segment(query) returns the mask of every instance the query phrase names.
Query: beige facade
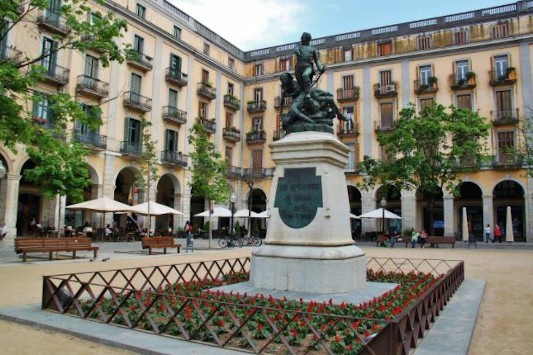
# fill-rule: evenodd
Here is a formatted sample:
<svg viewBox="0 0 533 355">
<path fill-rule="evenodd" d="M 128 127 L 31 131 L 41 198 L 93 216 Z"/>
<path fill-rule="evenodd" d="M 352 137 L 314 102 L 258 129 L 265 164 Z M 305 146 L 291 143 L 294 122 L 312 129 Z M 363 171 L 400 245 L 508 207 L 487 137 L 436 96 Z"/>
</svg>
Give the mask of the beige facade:
<svg viewBox="0 0 533 355">
<path fill-rule="evenodd" d="M 164 0 L 138 1 L 106 1 L 104 8 L 128 20 L 128 31 L 121 40 L 139 52 L 138 60 L 103 68 L 97 61 L 98 53 L 60 52 L 55 64 L 62 75 L 43 82 L 35 89 L 43 93 L 60 91 L 69 93 L 83 104 L 101 106 L 104 123 L 98 132 L 88 132 L 82 127 L 72 126 L 72 137 L 80 139 L 93 148 L 88 159 L 93 186 L 86 193 L 87 198 L 107 196 L 126 203 L 143 202 L 148 192 L 135 187 L 135 174 L 139 169 L 139 123 L 141 118 L 151 121 L 153 137 L 160 152 L 160 178 L 150 190 L 151 198 L 184 211 L 185 217 L 158 217 L 156 225 L 178 227 L 206 208 L 205 202 L 191 198 L 187 135 L 190 128 L 198 118 L 212 131 L 212 139 L 229 163 L 228 179 L 237 197 L 237 208 L 249 207 L 250 184 L 253 180 L 253 210 L 264 210 L 268 202 L 274 166 L 271 159 L 269 144 L 282 136 L 279 124 L 281 107 L 279 73 L 294 70 L 296 42 L 248 52 L 244 52 Z M 515 240 L 533 240 L 532 183 L 520 158 L 507 156 L 504 151 L 508 146 L 519 147 L 521 142 L 520 123 L 526 117 L 533 97 L 532 57 L 533 29 L 533 2 L 519 1 L 504 6 L 313 39 L 327 68 L 317 86 L 334 94 L 342 111 L 353 118 L 354 125 L 336 124 L 335 133 L 350 149 L 350 161 L 345 171 L 352 213 L 359 214 L 376 208 L 384 196 L 388 208 L 403 216 L 402 225 L 390 224 L 389 229 L 428 228 L 427 203 L 413 191 L 392 191 L 377 187 L 372 191 L 360 191 L 355 185 L 362 181 L 356 166 L 366 155 L 380 159 L 381 151 L 375 135 L 378 130 L 393 129 L 400 110 L 412 102 L 419 109 L 432 101 L 476 110 L 494 124 L 487 142 L 490 157 L 479 172 L 465 175 L 461 198 L 454 198 L 445 191 L 437 203 L 435 234 L 454 235 L 461 230 L 461 208 L 466 206 L 476 235 L 481 240 L 484 225 L 505 224 L 505 208 L 512 205 Z M 64 210 L 67 201 L 47 200 L 40 195 L 38 187 L 25 183 L 21 176 L 23 169 L 32 166 L 23 150 L 16 154 L 0 147 L 0 153 L 9 173 L 0 185 L 0 212 L 10 228 L 10 234 L 26 234 L 32 218 L 57 225 L 79 225 L 87 220 L 100 225 L 101 215 Z M 31 30 L 39 35 L 30 37 L 21 26 L 12 31 L 5 45 L 33 56 L 41 51 L 44 42 L 52 39 L 50 29 L 41 26 Z M 355 234 L 380 229 L 373 221 L 352 222 Z M 47 123 L 40 110 L 34 110 L 40 123 Z M 114 216 L 120 225 L 125 225 L 125 216 Z M 112 215 L 105 215 L 105 223 L 111 223 Z M 204 221 L 193 219 L 196 225 Z"/>
</svg>

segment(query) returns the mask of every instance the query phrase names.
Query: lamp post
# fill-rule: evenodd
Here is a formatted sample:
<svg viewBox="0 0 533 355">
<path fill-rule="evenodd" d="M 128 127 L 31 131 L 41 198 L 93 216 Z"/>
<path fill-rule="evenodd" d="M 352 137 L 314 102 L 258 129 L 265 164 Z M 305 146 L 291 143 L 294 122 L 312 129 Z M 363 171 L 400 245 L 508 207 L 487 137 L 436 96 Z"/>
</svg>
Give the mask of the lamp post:
<svg viewBox="0 0 533 355">
<path fill-rule="evenodd" d="M 385 234 L 385 208 L 387 204 L 387 200 L 384 198 L 386 197 L 382 197 L 380 203 L 382 210 L 382 233 Z"/>
<path fill-rule="evenodd" d="M 234 219 L 235 207 L 236 197 L 235 193 L 232 193 L 230 197 L 231 216 L 230 227 L 230 232 L 231 242 L 233 245 L 234 237 Z"/>
</svg>

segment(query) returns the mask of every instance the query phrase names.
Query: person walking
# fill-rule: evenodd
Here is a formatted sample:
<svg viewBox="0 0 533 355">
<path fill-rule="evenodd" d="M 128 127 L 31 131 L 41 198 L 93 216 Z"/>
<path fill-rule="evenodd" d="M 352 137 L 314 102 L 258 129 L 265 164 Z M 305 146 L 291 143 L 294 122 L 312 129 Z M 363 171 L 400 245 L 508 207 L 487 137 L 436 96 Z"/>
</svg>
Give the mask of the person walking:
<svg viewBox="0 0 533 355">
<path fill-rule="evenodd" d="M 493 244 L 496 240 L 500 243 L 502 242 L 501 237 L 501 230 L 499 226 L 499 225 L 496 224 L 494 228 L 494 239 L 492 240 Z"/>
<path fill-rule="evenodd" d="M 485 230 L 485 243 L 488 243 L 490 239 L 494 244 L 494 240 L 495 239 L 491 238 L 491 234 L 492 230 L 489 223 L 486 227 Z"/>
</svg>

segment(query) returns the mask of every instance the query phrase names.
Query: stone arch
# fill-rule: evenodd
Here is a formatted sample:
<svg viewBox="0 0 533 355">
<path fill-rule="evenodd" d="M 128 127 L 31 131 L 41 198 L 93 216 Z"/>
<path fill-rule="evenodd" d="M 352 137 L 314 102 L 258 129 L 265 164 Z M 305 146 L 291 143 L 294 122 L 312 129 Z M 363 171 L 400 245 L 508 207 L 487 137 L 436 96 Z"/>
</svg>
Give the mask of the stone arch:
<svg viewBox="0 0 533 355">
<path fill-rule="evenodd" d="M 462 219 L 462 208 L 466 206 L 467 214 L 467 218 L 469 222 L 470 237 L 472 237 L 479 241 L 483 240 L 484 227 L 483 224 L 483 202 L 482 198 L 484 193 L 481 186 L 477 183 L 471 180 L 463 181 L 458 187 L 459 189 L 459 196 L 454 198 L 455 218 L 457 222 L 455 228 L 456 231 L 461 231 Z"/>
<path fill-rule="evenodd" d="M 158 180 L 156 186 L 157 188 L 155 202 L 174 208 L 182 212 L 181 199 L 181 186 L 177 177 L 170 173 L 164 173 Z M 156 217 L 156 227 L 165 229 L 172 228 L 173 231 L 179 224 L 180 217 L 172 215 L 162 215 Z"/>
<path fill-rule="evenodd" d="M 502 232 L 502 236 L 505 236 L 505 232 L 507 216 L 507 206 L 511 207 L 511 217 L 514 239 L 516 241 L 526 241 L 526 224 L 525 201 L 525 188 L 518 182 L 511 179 L 504 179 L 496 184 L 493 189 L 493 204 L 495 215 L 494 223 L 499 225 Z"/>
</svg>

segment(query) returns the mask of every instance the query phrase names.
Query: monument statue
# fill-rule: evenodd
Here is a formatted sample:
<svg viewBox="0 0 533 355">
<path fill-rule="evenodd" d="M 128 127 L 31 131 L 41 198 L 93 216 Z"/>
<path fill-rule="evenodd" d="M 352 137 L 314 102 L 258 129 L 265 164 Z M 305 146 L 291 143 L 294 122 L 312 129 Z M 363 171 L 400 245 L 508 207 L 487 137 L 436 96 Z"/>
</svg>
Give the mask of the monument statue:
<svg viewBox="0 0 533 355">
<path fill-rule="evenodd" d="M 310 45 L 311 37 L 310 33 L 304 32 L 301 37 L 301 44 L 295 51 L 297 59 L 295 72 L 296 82 L 290 73 L 283 73 L 280 77 L 282 93 L 281 98 L 282 104 L 287 96 L 293 99 L 287 115 L 282 115 L 282 127 L 286 133 L 308 131 L 315 131 L 333 133 L 333 120 L 336 116 L 339 120 L 345 121 L 349 120 L 339 110 L 335 103 L 333 95 L 325 91 L 313 87 L 325 70 L 325 68 L 320 61 L 318 51 L 314 47 Z M 315 64 L 319 72 L 318 77 L 313 81 L 315 73 L 314 68 Z"/>
</svg>

